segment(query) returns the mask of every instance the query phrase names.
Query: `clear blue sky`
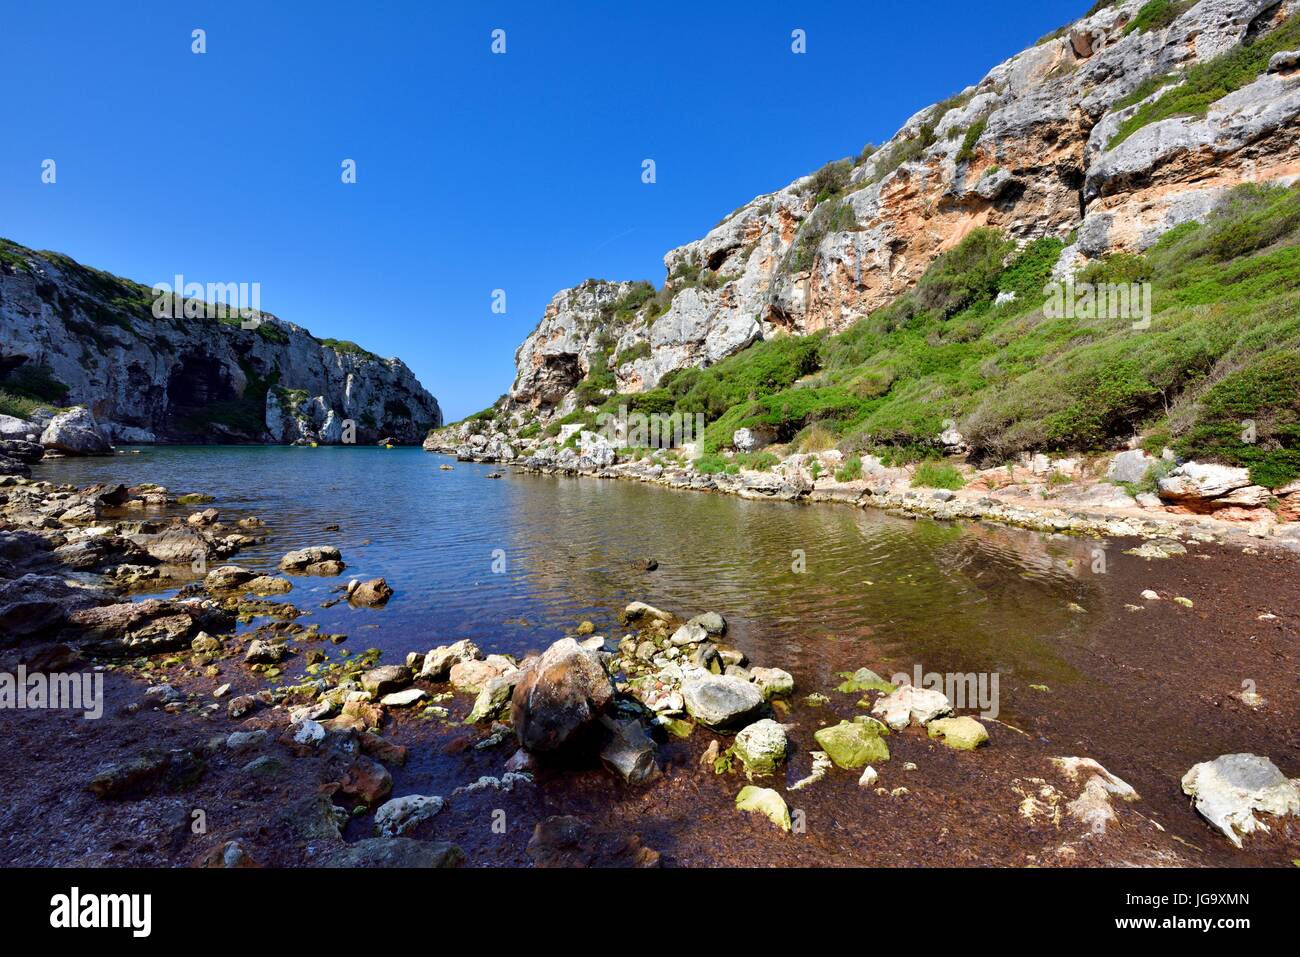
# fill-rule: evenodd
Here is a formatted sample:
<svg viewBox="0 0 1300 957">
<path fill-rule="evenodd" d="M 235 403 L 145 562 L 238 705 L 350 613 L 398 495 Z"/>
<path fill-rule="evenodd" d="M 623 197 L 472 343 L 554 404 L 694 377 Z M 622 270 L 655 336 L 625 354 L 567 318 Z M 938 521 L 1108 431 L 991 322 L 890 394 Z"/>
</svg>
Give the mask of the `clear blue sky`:
<svg viewBox="0 0 1300 957">
<path fill-rule="evenodd" d="M 1089 0 L 929 0 L 923 3 L 656 2 L 462 3 L 86 2 L 7 3 L 0 36 L 5 101 L 0 160 L 0 235 L 153 285 L 182 272 L 188 280 L 260 282 L 263 307 L 324 337 L 351 338 L 377 353 L 402 356 L 453 419 L 488 405 L 513 379 L 513 353 L 555 292 L 590 277 L 663 280 L 663 252 L 701 236 L 733 208 L 831 160 L 888 138 L 911 113 L 976 81 L 993 65 L 1085 11 Z M 490 53 L 492 29 L 506 29 L 507 54 Z M 358 163 L 357 185 L 339 182 L 345 157 Z M 40 183 L 41 162 L 56 159 L 57 185 Z M 207 30 L 207 54 L 190 53 L 194 28 Z M 789 51 L 794 28 L 807 30 L 807 54 Z M 640 183 L 644 158 L 657 161 L 657 184 Z M 490 311 L 495 288 L 507 292 L 507 315 Z"/>
</svg>

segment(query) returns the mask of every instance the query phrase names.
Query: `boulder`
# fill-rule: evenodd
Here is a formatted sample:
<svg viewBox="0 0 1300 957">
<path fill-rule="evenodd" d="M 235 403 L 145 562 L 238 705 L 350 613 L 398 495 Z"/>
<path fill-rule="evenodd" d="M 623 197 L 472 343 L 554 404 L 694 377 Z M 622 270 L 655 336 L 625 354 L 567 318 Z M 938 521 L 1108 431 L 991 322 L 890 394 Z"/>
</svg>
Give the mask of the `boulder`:
<svg viewBox="0 0 1300 957">
<path fill-rule="evenodd" d="M 497 717 L 509 702 L 518 677 L 518 670 L 503 674 L 490 678 L 479 692 L 471 711 L 465 720 L 466 725 Z"/>
<path fill-rule="evenodd" d="M 286 553 L 281 559 L 279 565 L 280 569 L 291 573 L 310 574 L 338 574 L 345 567 L 338 548 L 331 546 L 312 546 Z"/>
<path fill-rule="evenodd" d="M 354 797 L 366 804 L 371 806 L 384 799 L 392 792 L 392 779 L 389 771 L 376 761 L 364 755 L 357 755 L 340 779 L 339 792 L 345 795 Z"/>
<path fill-rule="evenodd" d="M 424 690 L 417 688 L 409 688 L 385 694 L 380 700 L 380 704 L 386 707 L 410 707 L 425 698 L 427 694 Z"/>
<path fill-rule="evenodd" d="M 1151 467 L 1156 463 L 1157 459 L 1141 449 L 1134 449 L 1118 453 L 1111 461 L 1107 469 L 1106 478 L 1113 482 L 1137 484 L 1144 481 Z"/>
<path fill-rule="evenodd" d="M 10 459 L 27 464 L 33 464 L 41 460 L 44 455 L 44 448 L 38 443 L 20 439 L 0 439 L 0 454 Z"/>
<path fill-rule="evenodd" d="M 742 811 L 761 814 L 788 833 L 792 830 L 791 818 L 785 801 L 778 792 L 769 788 L 760 788 L 753 785 L 747 785 L 741 790 L 736 799 L 736 808 Z"/>
<path fill-rule="evenodd" d="M 59 630 L 78 611 L 89 609 L 102 600 L 96 593 L 68 585 L 62 577 L 28 574 L 15 579 L 0 579 L 0 646 Z"/>
<path fill-rule="evenodd" d="M 1258 830 L 1269 831 L 1267 825 L 1256 816 L 1256 811 L 1276 816 L 1300 815 L 1300 784 L 1295 780 L 1288 780 L 1269 758 L 1247 753 L 1225 755 L 1193 766 L 1183 777 L 1181 783 L 1184 792 L 1194 799 L 1196 810 L 1227 837 L 1239 849 L 1242 845 L 1242 837 Z"/>
<path fill-rule="evenodd" d="M 912 720 L 923 725 L 936 718 L 951 712 L 951 703 L 943 693 L 933 689 L 920 688 L 910 685 L 903 685 L 890 694 L 878 700 L 872 708 L 872 714 L 882 719 L 891 728 L 896 730 L 906 727 Z"/>
<path fill-rule="evenodd" d="M 741 428 L 734 431 L 732 437 L 732 445 L 738 452 L 752 452 L 771 444 L 776 439 L 776 433 L 774 429 L 761 427 Z"/>
<path fill-rule="evenodd" d="M 31 442 L 34 438 L 39 438 L 43 431 L 42 427 L 34 422 L 5 414 L 0 414 L 0 439 Z"/>
<path fill-rule="evenodd" d="M 437 815 L 445 805 L 442 797 L 431 795 L 408 795 L 390 800 L 379 807 L 375 815 L 374 825 L 376 834 L 382 837 L 398 837 L 406 834 Z"/>
<path fill-rule="evenodd" d="M 431 650 L 425 655 L 420 676 L 433 681 L 446 681 L 452 668 L 458 662 L 473 660 L 482 656 L 481 652 L 475 644 L 467 638 L 448 646 L 440 646 Z"/>
<path fill-rule="evenodd" d="M 762 692 L 754 685 L 743 678 L 727 675 L 713 675 L 705 673 L 697 673 L 682 683 L 680 688 L 686 712 L 699 723 L 714 728 L 724 728 L 746 723 L 761 711 L 765 703 Z"/>
<path fill-rule="evenodd" d="M 1193 503 L 1221 498 L 1236 490 L 1251 486 L 1249 470 L 1245 468 L 1189 462 L 1174 469 L 1166 476 L 1158 480 L 1158 491 L 1161 498 L 1169 501 Z"/>
<path fill-rule="evenodd" d="M 61 452 L 66 455 L 84 456 L 107 455 L 112 454 L 112 447 L 99 431 L 92 415 L 83 407 L 75 407 L 52 418 L 41 434 L 40 442 L 43 447 Z"/>
<path fill-rule="evenodd" d="M 741 761 L 750 777 L 773 774 L 785 759 L 788 745 L 787 735 L 783 726 L 770 719 L 763 719 L 745 727 L 735 737 L 734 752 Z"/>
<path fill-rule="evenodd" d="M 370 580 L 349 585 L 347 593 L 348 600 L 351 605 L 359 607 L 380 607 L 386 604 L 393 594 L 393 590 L 383 577 Z"/>
<path fill-rule="evenodd" d="M 224 565 L 209 571 L 204 579 L 204 588 L 209 591 L 228 591 L 238 589 L 245 584 L 258 577 L 257 573 L 236 565 Z"/>
<path fill-rule="evenodd" d="M 709 634 L 703 627 L 692 621 L 684 624 L 675 631 L 670 638 L 670 643 L 675 646 L 680 647 L 699 644 L 708 640 Z"/>
<path fill-rule="evenodd" d="M 888 761 L 890 757 L 888 746 L 883 739 L 890 732 L 882 723 L 863 716 L 851 721 L 842 721 L 838 724 L 820 729 L 814 733 L 814 739 L 835 765 L 844 769 L 855 770 L 877 761 Z"/>
<path fill-rule="evenodd" d="M 787 672 L 779 668 L 753 667 L 749 672 L 750 680 L 759 688 L 765 699 L 788 696 L 794 692 L 794 678 Z"/>
<path fill-rule="evenodd" d="M 28 479 L 31 475 L 31 470 L 26 464 L 16 459 L 0 453 L 0 476 L 10 476 L 17 475 Z"/>
<path fill-rule="evenodd" d="M 488 660 L 473 659 L 458 661 L 450 667 L 449 681 L 456 690 L 478 694 L 488 687 L 493 680 L 516 670 L 509 662 L 492 655 Z"/>
<path fill-rule="evenodd" d="M 622 618 L 625 623 L 634 624 L 649 621 L 657 621 L 665 623 L 673 622 L 673 616 L 669 613 L 639 601 L 634 601 L 627 605 L 622 614 Z"/>
<path fill-rule="evenodd" d="M 608 708 L 614 697 L 614 687 L 597 654 L 580 648 L 574 638 L 565 638 L 556 642 L 522 671 L 512 696 L 512 720 L 520 745 L 532 753 L 553 752 L 576 741 Z"/>
<path fill-rule="evenodd" d="M 286 657 L 288 650 L 283 643 L 274 643 L 255 638 L 247 647 L 244 659 L 245 663 L 252 664 L 276 664 L 280 662 Z"/>
<path fill-rule="evenodd" d="M 388 665 L 376 667 L 365 672 L 361 675 L 360 682 L 363 689 L 377 696 L 384 695 L 399 690 L 409 684 L 412 679 L 411 671 L 405 665 Z"/>
<path fill-rule="evenodd" d="M 714 612 L 706 612 L 690 619 L 687 624 L 700 628 L 711 637 L 718 637 L 726 633 L 727 622 L 721 614 Z"/>
<path fill-rule="evenodd" d="M 978 721 L 968 716 L 934 719 L 927 724 L 929 738 L 940 738 L 945 745 L 954 749 L 972 751 L 989 741 L 989 735 L 983 725 Z"/>
</svg>

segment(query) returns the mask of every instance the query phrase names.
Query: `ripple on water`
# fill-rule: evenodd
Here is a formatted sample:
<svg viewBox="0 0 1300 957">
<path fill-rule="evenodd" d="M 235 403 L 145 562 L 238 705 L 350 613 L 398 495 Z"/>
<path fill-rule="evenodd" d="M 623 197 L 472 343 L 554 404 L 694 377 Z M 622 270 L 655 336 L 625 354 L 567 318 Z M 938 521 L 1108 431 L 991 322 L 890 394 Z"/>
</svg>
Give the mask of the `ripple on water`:
<svg viewBox="0 0 1300 957">
<path fill-rule="evenodd" d="M 867 665 L 881 669 L 1016 672 L 1028 680 L 1070 680 L 1056 647 L 1077 625 L 1065 607 L 1086 593 L 1095 543 L 990 526 L 914 520 L 845 506 L 757 502 L 719 495 L 678 492 L 632 482 L 508 474 L 502 481 L 485 479 L 492 467 L 458 462 L 452 472 L 438 469 L 448 458 L 416 449 L 244 447 L 160 447 L 109 459 L 65 459 L 37 465 L 37 478 L 82 484 L 99 481 L 158 482 L 175 492 L 206 491 L 229 519 L 255 513 L 269 525 L 272 537 L 236 557 L 241 565 L 271 569 L 288 549 L 331 543 L 342 549 L 350 577 L 386 577 L 396 592 L 386 609 L 318 608 L 339 580 L 298 578 L 290 598 L 326 631 L 348 631 L 354 648 L 378 646 L 394 657 L 466 636 L 488 650 L 520 654 L 542 648 L 587 617 L 611 631 L 624 604 L 639 599 L 685 614 L 717 609 L 733 624 L 730 638 L 756 661 L 788 668 L 805 687 L 825 687 L 836 670 Z M 661 563 L 653 574 L 639 567 L 646 557 Z"/>
</svg>

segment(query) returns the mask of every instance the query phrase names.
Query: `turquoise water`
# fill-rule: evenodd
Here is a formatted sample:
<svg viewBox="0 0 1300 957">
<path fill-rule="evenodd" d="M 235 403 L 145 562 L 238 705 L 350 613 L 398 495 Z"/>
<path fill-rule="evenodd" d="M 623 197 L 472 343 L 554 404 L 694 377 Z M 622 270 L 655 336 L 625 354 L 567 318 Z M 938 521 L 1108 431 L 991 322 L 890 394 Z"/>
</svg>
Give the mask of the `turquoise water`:
<svg viewBox="0 0 1300 957">
<path fill-rule="evenodd" d="M 826 688 L 837 670 L 860 667 L 1014 673 L 1026 680 L 1061 681 L 1071 677 L 1056 648 L 1075 626 L 1068 602 L 1087 602 L 1090 542 L 986 526 L 915 521 L 846 506 L 756 502 L 716 494 L 675 491 L 633 482 L 516 474 L 488 480 L 490 468 L 411 448 L 145 447 L 137 454 L 44 462 L 35 476 L 63 482 L 158 482 L 176 493 L 207 492 L 226 521 L 257 514 L 270 528 L 268 542 L 240 553 L 233 561 L 251 568 L 273 569 L 284 551 L 310 544 L 337 545 L 348 566 L 343 578 L 384 576 L 396 592 L 384 609 L 320 608 L 341 579 L 297 578 L 289 599 L 327 632 L 346 632 L 353 650 L 380 646 L 388 660 L 467 636 L 487 651 L 521 654 L 542 648 L 589 618 L 603 634 L 617 634 L 617 614 L 630 600 L 643 600 L 685 615 L 716 609 L 731 621 L 729 639 L 758 663 L 788 668 L 805 688 Z M 660 563 L 653 573 L 640 566 L 649 557 Z M 806 571 L 794 570 L 801 550 Z"/>
</svg>

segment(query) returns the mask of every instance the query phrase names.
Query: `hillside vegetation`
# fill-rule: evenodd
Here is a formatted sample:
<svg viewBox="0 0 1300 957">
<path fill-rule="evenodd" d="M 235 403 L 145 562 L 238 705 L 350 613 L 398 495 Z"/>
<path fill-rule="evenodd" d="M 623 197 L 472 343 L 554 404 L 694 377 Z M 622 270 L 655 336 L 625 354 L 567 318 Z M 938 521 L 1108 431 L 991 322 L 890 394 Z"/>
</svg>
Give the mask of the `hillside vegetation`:
<svg viewBox="0 0 1300 957">
<path fill-rule="evenodd" d="M 1154 312 L 1149 329 L 1134 329 L 1132 318 L 1047 318 L 1045 289 L 1064 243 L 1044 238 L 1020 247 L 995 230 L 978 229 L 933 263 L 914 289 L 840 334 L 786 337 L 760 342 L 711 367 L 679 370 L 648 392 L 602 398 L 562 420 L 593 426 L 600 411 L 705 413 L 708 426 L 701 451 L 709 456 L 728 446 L 737 427 L 766 427 L 803 452 L 836 445 L 849 455 L 871 452 L 896 463 L 934 456 L 940 431 L 953 424 L 964 435 L 976 462 L 998 462 L 1023 451 L 1099 451 L 1139 434 L 1154 448 L 1169 444 L 1182 456 L 1249 466 L 1256 482 L 1274 487 L 1300 475 L 1300 189 L 1247 185 L 1233 189 L 1204 224 L 1188 223 L 1171 231 L 1143 255 L 1117 253 L 1087 266 L 1077 283 L 1152 283 Z M 1243 441 L 1248 420 L 1254 424 L 1253 441 Z"/>
</svg>

